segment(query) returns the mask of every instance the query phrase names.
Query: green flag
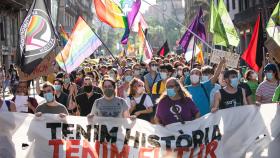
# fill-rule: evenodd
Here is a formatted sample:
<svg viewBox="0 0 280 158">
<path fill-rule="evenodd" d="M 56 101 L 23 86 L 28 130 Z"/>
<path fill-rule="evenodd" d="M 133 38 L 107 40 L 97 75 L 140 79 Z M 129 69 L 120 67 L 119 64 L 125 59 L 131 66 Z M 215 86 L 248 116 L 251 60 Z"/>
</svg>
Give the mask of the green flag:
<svg viewBox="0 0 280 158">
<path fill-rule="evenodd" d="M 269 36 L 274 39 L 276 43 L 280 46 L 280 3 L 279 1 L 271 16 L 268 22 L 267 27 L 266 29 Z"/>
<path fill-rule="evenodd" d="M 221 18 L 222 23 L 224 27 L 229 44 L 230 45 L 237 47 L 240 41 L 239 37 L 229 14 L 224 3 L 224 0 L 219 0 L 218 8 L 218 12 Z"/>
<path fill-rule="evenodd" d="M 210 26 L 209 27 L 210 31 L 213 35 L 213 41 L 214 45 L 219 45 L 227 47 L 229 45 L 228 42 L 225 30 L 221 20 L 221 18 L 217 10 L 213 1 L 214 0 L 211 0 L 211 7 L 210 24 L 209 22 Z"/>
</svg>

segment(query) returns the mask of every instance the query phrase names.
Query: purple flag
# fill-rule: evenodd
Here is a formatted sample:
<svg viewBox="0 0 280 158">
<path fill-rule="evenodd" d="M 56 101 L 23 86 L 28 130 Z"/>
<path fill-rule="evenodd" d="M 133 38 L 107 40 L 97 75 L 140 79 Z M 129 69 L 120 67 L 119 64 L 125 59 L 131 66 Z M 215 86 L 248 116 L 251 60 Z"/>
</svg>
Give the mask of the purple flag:
<svg viewBox="0 0 280 158">
<path fill-rule="evenodd" d="M 190 30 L 196 34 L 205 41 L 206 37 L 205 28 L 203 20 L 203 12 L 201 8 L 200 8 L 199 12 L 188 28 Z M 181 44 L 184 53 L 185 53 L 192 37 L 193 37 L 193 34 L 187 30 L 181 39 L 179 43 L 180 46 Z"/>
<path fill-rule="evenodd" d="M 129 35 L 130 33 L 130 29 L 132 26 L 137 14 L 138 14 L 141 4 L 141 0 L 136 0 L 132 5 L 131 10 L 127 15 L 128 27 L 125 28 L 125 32 L 121 41 L 122 44 L 127 44 Z"/>
</svg>

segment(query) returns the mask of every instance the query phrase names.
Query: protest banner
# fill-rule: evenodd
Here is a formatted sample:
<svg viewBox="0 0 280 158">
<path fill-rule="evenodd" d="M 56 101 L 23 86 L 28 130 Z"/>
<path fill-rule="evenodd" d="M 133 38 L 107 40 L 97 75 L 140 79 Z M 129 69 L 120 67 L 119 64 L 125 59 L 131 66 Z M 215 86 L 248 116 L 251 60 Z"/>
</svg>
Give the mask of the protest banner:
<svg viewBox="0 0 280 158">
<path fill-rule="evenodd" d="M 39 77 L 48 75 L 49 74 L 54 73 L 57 66 L 57 64 L 55 60 L 56 54 L 55 52 L 52 52 L 48 54 L 42 61 L 34 70 L 31 74 L 24 73 L 24 72 L 19 69 L 18 68 L 18 72 L 20 80 L 26 81 L 27 80 L 31 80 Z"/>
<path fill-rule="evenodd" d="M 265 45 L 268 50 L 268 51 L 272 56 L 273 57 L 274 57 L 277 62 L 280 63 L 280 49 L 279 45 L 275 42 L 273 38 L 269 37 L 268 38 L 265 43 Z"/>
<path fill-rule="evenodd" d="M 44 114 L 39 119 L 32 114 L 20 113 L 1 113 L 0 118 L 0 152 L 4 157 L 31 158 L 65 158 L 89 158 L 163 158 L 167 158 L 171 157 L 180 158 L 234 158 L 251 157 L 255 158 L 262 157 L 276 157 L 280 155 L 279 147 L 280 143 L 279 139 L 280 129 L 280 115 L 279 106 L 275 104 L 267 104 L 259 107 L 255 106 L 243 106 L 219 111 L 213 114 L 208 114 L 198 119 L 184 124 L 177 123 L 166 126 L 154 125 L 142 120 L 135 120 L 116 118 L 106 118 L 94 117 L 91 121 L 84 117 L 68 116 L 63 121 L 58 115 Z"/>
<path fill-rule="evenodd" d="M 235 53 L 233 53 L 225 51 L 214 49 L 211 55 L 210 62 L 213 63 L 217 64 L 219 63 L 221 58 L 225 57 L 226 61 L 226 66 L 229 67 L 233 68 L 237 68 L 240 56 L 239 54 Z"/>
</svg>

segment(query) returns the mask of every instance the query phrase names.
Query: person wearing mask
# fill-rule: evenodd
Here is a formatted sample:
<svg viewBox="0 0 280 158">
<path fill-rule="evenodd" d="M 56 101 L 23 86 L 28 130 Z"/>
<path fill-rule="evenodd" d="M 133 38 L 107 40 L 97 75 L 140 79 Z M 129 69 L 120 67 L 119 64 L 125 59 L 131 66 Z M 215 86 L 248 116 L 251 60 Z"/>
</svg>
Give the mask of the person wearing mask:
<svg viewBox="0 0 280 158">
<path fill-rule="evenodd" d="M 259 84 L 259 85 L 256 91 L 256 104 L 260 104 L 271 103 L 272 101 L 273 96 L 275 91 L 279 84 L 278 75 L 278 73 L 275 65 L 273 64 L 267 64 L 264 68 L 265 78 L 263 82 Z"/>
<path fill-rule="evenodd" d="M 96 75 L 97 72 L 94 70 L 96 72 L 88 72 L 86 75 L 86 77 L 90 77 L 92 79 L 93 91 L 94 92 L 102 94 L 104 93 L 102 91 L 101 88 L 97 87 L 99 86 L 99 77 L 96 77 L 97 73 Z M 80 90 L 80 92 L 83 92 L 83 86 Z"/>
<path fill-rule="evenodd" d="M 222 109 L 230 108 L 240 106 L 249 104 L 247 102 L 245 90 L 242 88 L 238 86 L 239 82 L 238 73 L 236 70 L 232 69 L 231 69 L 224 72 L 224 80 L 226 84 L 226 86 L 218 91 L 215 95 L 214 100 L 214 104 L 211 110 L 212 112 L 216 112 L 217 110 Z"/>
<path fill-rule="evenodd" d="M 69 102 L 68 98 L 68 94 L 64 93 L 62 90 L 63 81 L 59 80 L 61 79 L 57 79 L 54 81 L 53 88 L 54 86 L 55 99 L 57 102 L 63 105 L 67 108 L 68 106 L 68 102 Z"/>
<path fill-rule="evenodd" d="M 183 67 L 183 73 L 180 79 L 180 83 L 185 86 L 187 86 L 191 84 L 190 77 L 190 70 L 188 66 L 184 66 L 186 67 Z"/>
<path fill-rule="evenodd" d="M 45 83 L 43 86 L 43 95 L 46 101 L 46 103 L 44 103 L 41 105 L 37 106 L 37 107 L 35 111 L 35 116 L 39 117 L 43 114 L 45 113 L 54 114 L 60 114 L 60 117 L 65 117 L 63 116 L 68 115 L 68 112 L 65 106 L 59 103 L 55 100 L 55 91 L 53 85 L 48 83 Z"/>
<path fill-rule="evenodd" d="M 10 68 L 8 71 L 10 79 L 10 89 L 11 93 L 15 96 L 16 91 L 18 84 L 19 77 L 17 72 L 13 64 L 12 65 L 11 63 Z"/>
<path fill-rule="evenodd" d="M 93 105 L 90 115 L 89 114 L 88 118 L 92 118 L 93 116 L 108 117 L 127 118 L 130 116 L 129 113 L 128 106 L 126 102 L 123 98 L 117 97 L 116 94 L 115 90 L 116 90 L 116 82 L 110 79 L 104 79 L 102 83 L 102 88 L 104 95 L 102 98 L 96 100 Z"/>
<path fill-rule="evenodd" d="M 245 74 L 245 82 L 249 87 L 252 93 L 251 97 L 252 101 L 252 103 L 255 103 L 256 101 L 256 91 L 258 86 L 258 82 L 257 77 L 258 79 L 258 74 L 252 70 L 247 70 Z"/>
<path fill-rule="evenodd" d="M 153 111 L 153 104 L 151 99 L 150 96 L 145 93 L 144 82 L 137 78 L 135 78 L 130 82 L 129 89 L 129 95 L 126 99 L 127 103 L 128 103 L 130 115 L 133 116 L 133 115 L 137 118 L 142 119 L 147 121 L 151 121 L 151 114 Z"/>
<path fill-rule="evenodd" d="M 178 79 L 172 77 L 167 80 L 165 87 L 166 85 L 166 90 L 161 96 L 158 101 L 158 105 L 156 110 L 155 121 L 158 124 L 160 124 L 164 126 L 172 123 L 181 122 L 183 125 L 185 121 L 190 121 L 200 117 L 200 115 L 199 111 L 195 105 L 191 98 L 191 96 L 187 90 L 181 84 Z"/>
<path fill-rule="evenodd" d="M 143 79 L 143 76 L 141 76 L 141 67 L 139 63 L 137 63 L 133 65 L 132 68 L 134 78 L 137 78 L 141 80 Z"/>
<path fill-rule="evenodd" d="M 15 102 L 18 112 L 29 113 L 30 113 L 34 114 L 35 110 L 38 105 L 38 104 L 37 100 L 33 97 L 29 96 L 29 91 L 31 81 L 20 81 L 17 88 L 15 97 L 12 98 L 12 101 Z M 19 97 L 25 98 L 27 99 L 25 103 L 24 103 L 25 105 L 20 104 L 22 103 L 17 103 L 16 101 L 18 96 Z M 26 106 L 28 110 L 23 110 L 26 109 L 26 108 L 22 106 Z"/>
<path fill-rule="evenodd" d="M 73 82 L 72 82 L 70 77 L 69 74 L 64 74 L 63 80 L 62 91 L 68 95 L 71 96 L 76 96 L 78 92 L 77 85 Z"/>
<path fill-rule="evenodd" d="M 83 69 L 81 71 L 80 69 L 76 75 L 76 77 L 75 82 L 78 87 L 82 87 L 84 78 L 85 77 L 85 73 Z"/>
<path fill-rule="evenodd" d="M 205 82 L 200 82 L 202 74 L 200 70 L 197 68 L 192 69 L 190 73 L 190 75 L 191 85 L 186 87 L 192 96 L 192 98 L 195 104 L 198 108 L 200 112 L 201 116 L 202 116 L 210 112 L 210 94 L 214 86 L 214 85 L 218 80 L 218 78 L 221 72 L 221 70 L 225 62 L 225 58 L 222 58 L 212 78 L 209 78 L 209 80 Z"/>
<path fill-rule="evenodd" d="M 93 92 L 93 90 L 92 79 L 89 77 L 85 77 L 84 80 L 83 93 L 79 94 L 76 98 L 76 102 L 79 108 L 80 114 L 80 116 L 86 116 L 91 112 L 93 104 L 94 104 L 95 100 L 96 100 L 102 97 L 103 96 L 99 93 Z"/>
<path fill-rule="evenodd" d="M 117 81 L 118 79 L 118 74 L 116 69 L 114 68 L 112 68 L 108 73 L 109 76 L 112 80 Z"/>
<path fill-rule="evenodd" d="M 252 104 L 253 104 L 252 98 L 251 95 L 252 97 L 252 92 L 250 88 L 246 82 L 245 84 L 243 77 L 242 79 L 242 75 L 240 71 L 242 70 L 239 69 L 235 69 L 238 73 L 238 78 L 239 82 L 238 87 L 239 87 L 245 90 L 246 97 L 247 103 L 251 105 Z"/>
<path fill-rule="evenodd" d="M 158 71 L 158 65 L 156 61 L 154 60 L 152 60 L 149 64 L 149 71 L 144 77 L 145 88 L 147 93 L 150 94 L 151 94 L 153 85 L 160 80 L 161 80 L 160 75 L 157 71 Z"/>
<path fill-rule="evenodd" d="M 0 98 L 0 112 L 17 112 L 15 103 L 12 101 L 6 100 L 2 100 L 4 99 Z"/>
<path fill-rule="evenodd" d="M 127 97 L 128 97 L 128 92 L 130 80 L 131 82 L 132 80 L 134 77 L 133 78 L 133 73 L 131 69 L 127 69 L 124 71 L 124 75 L 122 80 L 123 82 L 117 89 L 117 96 L 120 97 L 124 99 Z"/>
</svg>

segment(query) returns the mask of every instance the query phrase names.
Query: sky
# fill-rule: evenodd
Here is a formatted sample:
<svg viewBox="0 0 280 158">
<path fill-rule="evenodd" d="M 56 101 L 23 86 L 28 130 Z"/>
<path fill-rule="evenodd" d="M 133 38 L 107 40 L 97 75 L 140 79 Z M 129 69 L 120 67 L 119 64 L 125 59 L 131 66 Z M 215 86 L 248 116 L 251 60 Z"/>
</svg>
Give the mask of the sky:
<svg viewBox="0 0 280 158">
<path fill-rule="evenodd" d="M 147 3 L 153 4 L 151 5 L 155 5 L 156 4 L 156 0 L 142 0 L 141 9 L 140 7 L 140 12 L 144 14 L 148 9 L 150 5 Z M 146 1 L 149 3 L 144 2 Z"/>
</svg>

